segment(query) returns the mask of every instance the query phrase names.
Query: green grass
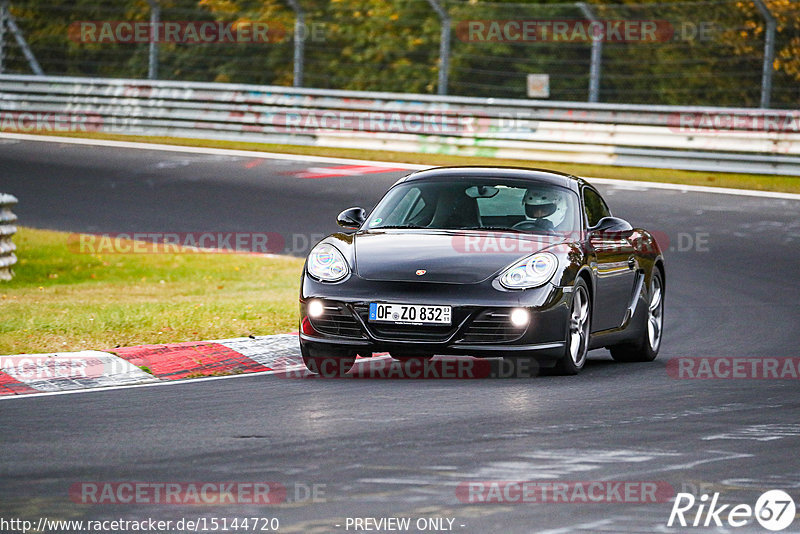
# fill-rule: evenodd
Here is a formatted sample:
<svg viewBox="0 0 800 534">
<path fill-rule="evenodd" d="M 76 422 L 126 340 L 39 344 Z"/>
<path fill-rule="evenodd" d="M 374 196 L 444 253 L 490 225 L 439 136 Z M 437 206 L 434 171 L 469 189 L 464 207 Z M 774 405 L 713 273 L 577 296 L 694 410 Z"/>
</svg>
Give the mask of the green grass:
<svg viewBox="0 0 800 534">
<path fill-rule="evenodd" d="M 163 254 L 82 254 L 68 246 L 69 233 L 20 228 L 14 238 L 19 259 L 13 281 L 0 283 L 0 354 L 67 351 L 88 349 L 111 350 L 117 346 L 202 340 L 289 332 L 297 329 L 297 303 L 302 260 L 288 257 L 265 257 L 243 254 L 183 253 Z"/>
<path fill-rule="evenodd" d="M 354 149 L 314 147 L 216 140 L 120 135 L 91 132 L 65 132 L 58 135 L 187 146 L 192 146 L 273 152 L 290 154 L 311 155 L 419 164 L 435 166 L 446 165 L 512 165 L 554 169 L 580 176 L 709 186 L 800 193 L 800 177 L 731 173 L 720 173 L 663 169 L 642 168 L 519 160 L 500 159 L 485 157 L 470 157 L 441 154 L 430 154 Z"/>
</svg>

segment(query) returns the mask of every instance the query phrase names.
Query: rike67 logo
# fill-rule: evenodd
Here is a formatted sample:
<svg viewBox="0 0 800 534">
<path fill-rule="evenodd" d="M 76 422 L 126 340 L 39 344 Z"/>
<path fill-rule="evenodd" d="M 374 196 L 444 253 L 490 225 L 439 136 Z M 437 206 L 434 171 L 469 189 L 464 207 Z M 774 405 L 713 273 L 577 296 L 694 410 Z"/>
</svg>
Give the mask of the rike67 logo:
<svg viewBox="0 0 800 534">
<path fill-rule="evenodd" d="M 781 490 L 770 490 L 763 493 L 757 500 L 754 506 L 747 504 L 720 504 L 718 491 L 710 499 L 708 494 L 703 494 L 698 500 L 692 493 L 677 493 L 667 524 L 668 527 L 678 526 L 683 527 L 721 527 L 725 526 L 736 528 L 751 524 L 754 518 L 762 527 L 771 531 L 781 531 L 790 526 L 794 519 L 796 510 L 794 501 L 789 494 Z"/>
</svg>

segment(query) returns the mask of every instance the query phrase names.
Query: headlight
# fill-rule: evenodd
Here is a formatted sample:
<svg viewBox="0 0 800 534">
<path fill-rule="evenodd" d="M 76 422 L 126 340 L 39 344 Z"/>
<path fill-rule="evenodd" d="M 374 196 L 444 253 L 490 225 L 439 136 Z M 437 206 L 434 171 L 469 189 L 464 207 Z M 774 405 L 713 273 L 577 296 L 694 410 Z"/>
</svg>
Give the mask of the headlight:
<svg viewBox="0 0 800 534">
<path fill-rule="evenodd" d="M 554 274 L 558 264 L 558 260 L 553 254 L 545 252 L 541 252 L 532 255 L 517 262 L 506 269 L 501 275 L 499 280 L 502 285 L 509 289 L 521 289 L 537 287 L 549 281 Z"/>
<path fill-rule="evenodd" d="M 338 281 L 346 277 L 349 273 L 349 267 L 344 257 L 338 249 L 332 245 L 326 243 L 322 243 L 313 248 L 308 257 L 307 266 L 308 273 L 319 280 L 331 282 Z"/>
</svg>

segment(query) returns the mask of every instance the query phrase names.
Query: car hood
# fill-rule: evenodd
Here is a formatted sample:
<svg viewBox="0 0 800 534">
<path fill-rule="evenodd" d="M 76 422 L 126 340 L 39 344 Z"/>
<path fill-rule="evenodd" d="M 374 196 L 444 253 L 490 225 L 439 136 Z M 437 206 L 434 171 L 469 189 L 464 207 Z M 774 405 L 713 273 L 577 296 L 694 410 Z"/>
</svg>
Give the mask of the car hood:
<svg viewBox="0 0 800 534">
<path fill-rule="evenodd" d="M 496 274 L 514 261 L 565 240 L 546 236 L 496 231 L 396 230 L 372 231 L 354 235 L 355 270 L 358 276 L 368 280 L 461 283 L 478 283 Z M 416 274 L 424 269 L 424 274 Z"/>
</svg>

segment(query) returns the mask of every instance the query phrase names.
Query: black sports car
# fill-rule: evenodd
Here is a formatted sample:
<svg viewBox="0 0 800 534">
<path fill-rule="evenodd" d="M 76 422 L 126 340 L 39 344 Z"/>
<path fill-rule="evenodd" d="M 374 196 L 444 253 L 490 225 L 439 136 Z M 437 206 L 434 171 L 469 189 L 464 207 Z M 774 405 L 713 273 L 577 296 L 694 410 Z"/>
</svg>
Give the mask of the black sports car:
<svg viewBox="0 0 800 534">
<path fill-rule="evenodd" d="M 662 335 L 665 279 L 664 258 L 652 234 L 612 215 L 598 191 L 583 179 L 554 171 L 507 167 L 441 167 L 413 173 L 397 181 L 368 216 L 362 208 L 350 208 L 338 215 L 338 225 L 356 232 L 330 234 L 312 249 L 305 264 L 300 295 L 300 345 L 306 367 L 325 375 L 347 373 L 358 355 L 369 358 L 375 352 L 388 352 L 395 359 L 425 359 L 440 354 L 506 358 L 518 363 L 522 359 L 561 374 L 576 374 L 583 368 L 588 350 L 607 346 L 616 361 L 652 361 L 657 355 Z"/>
</svg>

